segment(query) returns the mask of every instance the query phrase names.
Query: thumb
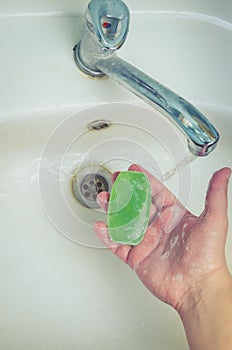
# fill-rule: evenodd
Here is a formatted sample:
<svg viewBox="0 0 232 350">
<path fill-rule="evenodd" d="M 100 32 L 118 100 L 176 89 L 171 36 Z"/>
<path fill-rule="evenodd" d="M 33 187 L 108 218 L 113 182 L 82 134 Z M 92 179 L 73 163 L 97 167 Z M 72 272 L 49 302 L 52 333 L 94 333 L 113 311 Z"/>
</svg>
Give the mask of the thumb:
<svg viewBox="0 0 232 350">
<path fill-rule="evenodd" d="M 231 169 L 226 167 L 221 169 L 215 173 L 213 175 L 210 181 L 206 197 L 205 209 L 204 214 L 211 217 L 215 223 L 222 225 L 223 223 L 227 225 L 227 217 L 228 197 L 227 199 L 228 184 L 231 173 Z"/>
</svg>

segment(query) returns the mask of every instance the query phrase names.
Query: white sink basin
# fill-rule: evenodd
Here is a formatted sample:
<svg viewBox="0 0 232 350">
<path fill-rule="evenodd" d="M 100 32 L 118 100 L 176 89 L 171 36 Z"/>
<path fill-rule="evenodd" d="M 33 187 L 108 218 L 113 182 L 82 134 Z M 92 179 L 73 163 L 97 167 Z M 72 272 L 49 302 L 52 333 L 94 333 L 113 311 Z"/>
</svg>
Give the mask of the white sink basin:
<svg viewBox="0 0 232 350">
<path fill-rule="evenodd" d="M 80 36 L 77 28 L 79 19 L 74 17 L 5 18 L 0 20 L 1 35 L 9 41 L 1 39 L 3 63 L 0 68 L 4 89 L 0 92 L 1 104 L 0 143 L 0 221 L 1 225 L 0 252 L 0 348 L 9 350 L 74 349 L 134 349 L 168 349 L 179 350 L 188 348 L 183 329 L 175 311 L 158 301 L 145 289 L 132 271 L 118 260 L 98 242 L 91 230 L 92 221 L 104 214 L 80 206 L 73 198 L 70 186 L 72 175 L 81 163 L 99 160 L 111 171 L 124 168 L 133 161 L 140 162 L 160 177 L 186 156 L 186 140 L 166 119 L 153 111 L 128 92 L 110 80 L 97 81 L 85 78 L 76 68 L 72 58 L 72 48 Z M 219 167 L 232 165 L 231 142 L 232 119 L 231 72 L 232 50 L 232 25 L 209 17 L 183 16 L 167 13 L 133 14 L 130 35 L 120 55 L 189 99 L 211 120 L 221 135 L 220 143 L 214 152 L 206 158 L 197 159 L 173 176 L 167 184 L 188 206 L 194 213 L 199 214 L 203 208 L 204 196 L 210 176 Z M 99 119 L 109 120 L 115 124 L 104 130 L 85 132 L 88 122 Z M 228 264 L 232 270 L 232 231 L 230 226 L 227 247 Z M 155 46 L 148 46 L 141 36 L 148 37 L 153 26 Z M 50 171 L 44 173 L 44 158 L 50 155 Z M 229 219 L 232 224 L 231 189 L 230 185 L 229 194 Z M 135 46 L 141 37 L 141 47 Z M 74 124 L 67 126 L 70 120 L 74 120 Z"/>
</svg>

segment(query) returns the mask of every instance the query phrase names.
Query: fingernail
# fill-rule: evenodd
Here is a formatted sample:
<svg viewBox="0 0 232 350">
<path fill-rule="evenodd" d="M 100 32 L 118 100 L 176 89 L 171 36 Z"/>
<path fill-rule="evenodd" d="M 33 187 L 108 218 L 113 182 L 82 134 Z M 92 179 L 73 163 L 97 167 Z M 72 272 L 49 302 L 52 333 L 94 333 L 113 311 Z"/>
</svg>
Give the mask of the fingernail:
<svg viewBox="0 0 232 350">
<path fill-rule="evenodd" d="M 228 168 L 229 171 L 227 175 L 227 179 L 229 182 L 229 180 L 231 176 L 231 168 Z"/>
<path fill-rule="evenodd" d="M 94 222 L 93 228 L 97 236 L 99 236 L 99 235 L 107 233 L 107 229 L 104 225 L 103 227 L 103 223 L 101 222 L 96 222 L 95 224 Z"/>
<path fill-rule="evenodd" d="M 115 181 L 117 177 L 120 173 L 120 171 L 118 171 L 114 172 L 111 176 L 111 181 L 114 182 L 115 182 Z"/>
<path fill-rule="evenodd" d="M 130 171 L 142 171 L 141 167 L 137 164 L 133 164 L 127 169 Z"/>
<path fill-rule="evenodd" d="M 101 206 L 101 205 L 100 201 L 101 203 L 100 198 L 99 194 L 100 196 L 100 192 L 97 196 L 96 201 L 99 206 Z"/>
</svg>

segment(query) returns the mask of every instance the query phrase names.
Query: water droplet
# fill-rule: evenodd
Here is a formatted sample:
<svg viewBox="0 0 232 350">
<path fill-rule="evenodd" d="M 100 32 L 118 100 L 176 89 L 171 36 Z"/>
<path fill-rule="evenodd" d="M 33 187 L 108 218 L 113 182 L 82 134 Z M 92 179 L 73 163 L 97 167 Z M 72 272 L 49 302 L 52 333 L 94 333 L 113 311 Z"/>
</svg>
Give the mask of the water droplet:
<svg viewBox="0 0 232 350">
<path fill-rule="evenodd" d="M 180 274 L 179 274 L 175 276 L 175 280 L 179 282 L 181 282 L 183 280 L 183 276 Z"/>
</svg>

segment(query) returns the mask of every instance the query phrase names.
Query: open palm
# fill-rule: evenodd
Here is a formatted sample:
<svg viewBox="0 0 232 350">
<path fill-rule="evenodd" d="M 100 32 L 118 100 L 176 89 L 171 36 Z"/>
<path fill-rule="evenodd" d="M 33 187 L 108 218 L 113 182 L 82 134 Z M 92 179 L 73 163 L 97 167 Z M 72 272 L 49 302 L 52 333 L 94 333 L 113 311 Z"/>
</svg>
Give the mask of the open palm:
<svg viewBox="0 0 232 350">
<path fill-rule="evenodd" d="M 128 170 L 133 171 L 143 171 L 148 177 L 152 190 L 152 204 L 149 227 L 141 243 L 137 246 L 123 245 L 112 242 L 109 238 L 106 223 L 98 222 L 93 226 L 97 235 L 114 254 L 127 263 L 135 270 L 138 276 L 147 288 L 157 297 L 173 306 L 178 310 L 183 302 L 185 293 L 192 285 L 196 284 L 214 271 L 226 268 L 225 256 L 224 251 L 228 225 L 227 214 L 227 192 L 228 180 L 231 172 L 229 168 L 224 168 L 215 173 L 211 179 L 207 193 L 205 208 L 201 215 L 197 217 L 190 213 L 165 186 L 143 168 L 137 165 L 132 165 Z M 98 203 L 107 211 L 109 194 L 102 191 L 98 196 Z"/>
</svg>

